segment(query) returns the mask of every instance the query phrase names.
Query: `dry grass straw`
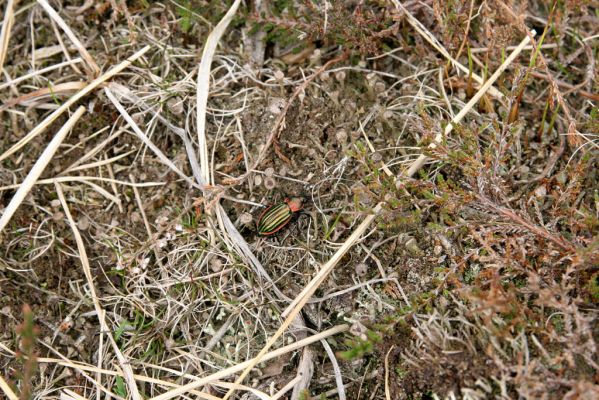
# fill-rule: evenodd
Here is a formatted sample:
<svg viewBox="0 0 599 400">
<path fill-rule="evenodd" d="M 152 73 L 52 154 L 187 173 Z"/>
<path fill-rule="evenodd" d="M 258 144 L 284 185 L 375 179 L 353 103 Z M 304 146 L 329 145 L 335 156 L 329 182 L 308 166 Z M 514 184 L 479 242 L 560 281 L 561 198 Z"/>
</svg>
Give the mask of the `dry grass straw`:
<svg viewBox="0 0 599 400">
<path fill-rule="evenodd" d="M 101 305 L 97 296 L 89 262 L 83 240 L 75 222 L 72 216 L 66 200 L 60 183 L 56 183 L 55 185 L 58 196 L 76 241 L 79 256 L 89 288 L 89 292 L 93 302 L 95 310 L 97 314 L 100 325 L 101 331 L 106 333 L 115 354 L 118 360 L 130 393 L 133 400 L 142 400 L 133 375 L 133 371 L 129 362 L 122 353 L 112 335 L 111 330 L 108 326 L 105 320 L 105 313 Z"/>
<path fill-rule="evenodd" d="M 41 88 L 32 92 L 22 95 L 7 101 L 0 107 L 0 112 L 14 106 L 45 98 L 50 97 L 54 97 L 58 95 L 71 93 L 85 88 L 86 84 L 85 82 L 75 81 L 77 82 L 67 82 L 54 85 L 47 87 Z"/>
<path fill-rule="evenodd" d="M 192 382 L 180 387 L 176 384 L 143 375 L 131 374 L 136 381 L 163 385 L 169 387 L 177 387 L 176 389 L 153 398 L 152 400 L 162 400 L 174 398 L 207 384 L 211 384 L 243 370 L 251 361 L 247 361 L 202 378 L 198 378 L 192 375 L 186 374 L 180 374 L 183 378 L 195 380 Z M 338 325 L 319 333 L 265 354 L 262 361 L 268 361 L 318 342 L 332 336 L 348 331 L 350 327 L 346 324 Z M 75 362 L 66 359 L 39 357 L 36 362 L 43 364 L 56 364 L 82 372 L 84 371 L 97 373 L 108 376 L 117 376 L 126 377 L 125 372 L 104 369 L 80 362 Z M 0 348 L 15 356 L 14 352 L 0 342 Z M 197 395 L 203 394 L 205 399 L 206 393 L 192 392 Z"/>
<path fill-rule="evenodd" d="M 375 207 L 372 214 L 368 215 L 365 219 L 330 259 L 283 313 L 283 315 L 286 319 L 277 331 L 268 341 L 264 347 L 251 362 L 238 378 L 235 383 L 241 383 L 256 364 L 260 362 L 263 356 L 268 350 L 282 335 L 310 298 L 327 277 L 340 260 L 351 247 L 355 244 L 370 225 L 378 213 L 382 208 L 383 204 L 379 203 Z M 451 122 L 450 127 L 460 121 L 472 108 L 491 86 L 499 76 L 514 60 L 520 53 L 525 45 L 531 40 L 527 36 L 484 85 L 479 90 L 473 98 L 456 116 Z M 426 156 L 422 155 L 410 167 L 405 174 L 408 177 L 413 175 L 423 165 L 426 160 Z M 439 134 L 434 140 L 439 144 L 444 135 Z M 235 389 L 231 389 L 222 400 L 227 400 Z M 450 128 L 448 132 L 452 132 Z"/>
<path fill-rule="evenodd" d="M 17 191 L 11 200 L 0 218 L 0 233 L 4 229 L 31 189 L 35 184 L 58 149 L 60 145 L 85 111 L 84 107 L 80 106 L 67 122 L 63 126 L 56 134 L 33 166 L 25 179 L 19 186 Z"/>
<path fill-rule="evenodd" d="M 196 118 L 199 148 L 199 152 L 200 166 L 204 182 L 199 182 L 203 187 L 205 183 L 211 183 L 211 177 L 209 163 L 209 156 L 205 130 L 206 126 L 206 112 L 209 93 L 210 77 L 211 66 L 216 48 L 221 38 L 234 16 L 241 1 L 236 0 L 231 6 L 225 15 L 212 31 L 208 37 L 202 54 L 202 58 L 199 67 L 196 91 L 197 95 L 197 118 Z"/>
<path fill-rule="evenodd" d="M 5 11 L 2 28 L 0 31 L 0 72 L 2 71 L 8 48 L 11 30 L 14 22 L 14 6 L 17 2 L 13 0 L 8 0 Z"/>
<path fill-rule="evenodd" d="M 7 397 L 8 400 L 19 400 L 19 398 L 10 387 L 7 382 L 3 379 L 2 375 L 0 375 L 0 388 L 4 393 Z"/>
<path fill-rule="evenodd" d="M 31 72 L 27 74 L 11 80 L 7 82 L 0 85 L 0 90 L 6 87 L 10 86 L 15 85 L 23 81 L 39 75 L 41 75 L 66 66 L 73 65 L 80 63 L 83 60 L 79 57 L 56 64 L 47 67 L 36 71 Z"/>
<path fill-rule="evenodd" d="M 24 137 L 4 153 L 0 157 L 0 162 L 9 157 L 23 147 L 38 135 L 44 131 L 47 127 L 79 100 L 91 92 L 106 81 L 122 71 L 130 65 L 136 60 L 143 56 L 150 48 L 150 46 L 146 46 L 126 60 L 111 69 L 104 74 L 90 82 L 87 86 L 78 92 L 70 98 L 57 109 L 47 117 Z"/>
<path fill-rule="evenodd" d="M 56 24 L 62 29 L 74 45 L 86 63 L 88 72 L 91 77 L 96 77 L 100 72 L 100 68 L 84 46 L 71 29 L 62 18 L 52 7 L 46 0 L 36 0 L 41 5 Z"/>
</svg>

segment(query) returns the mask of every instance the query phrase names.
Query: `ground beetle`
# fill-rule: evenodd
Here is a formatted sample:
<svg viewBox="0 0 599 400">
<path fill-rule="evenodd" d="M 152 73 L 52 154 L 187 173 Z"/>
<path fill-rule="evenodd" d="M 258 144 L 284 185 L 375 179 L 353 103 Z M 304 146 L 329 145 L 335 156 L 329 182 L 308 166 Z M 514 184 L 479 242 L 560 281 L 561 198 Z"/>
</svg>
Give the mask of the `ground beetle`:
<svg viewBox="0 0 599 400">
<path fill-rule="evenodd" d="M 258 220 L 257 227 L 259 235 L 267 236 L 273 234 L 281 229 L 290 221 L 293 214 L 302 208 L 302 199 L 298 198 L 294 198 L 290 199 L 286 199 L 282 202 L 271 205 L 262 213 Z"/>
</svg>

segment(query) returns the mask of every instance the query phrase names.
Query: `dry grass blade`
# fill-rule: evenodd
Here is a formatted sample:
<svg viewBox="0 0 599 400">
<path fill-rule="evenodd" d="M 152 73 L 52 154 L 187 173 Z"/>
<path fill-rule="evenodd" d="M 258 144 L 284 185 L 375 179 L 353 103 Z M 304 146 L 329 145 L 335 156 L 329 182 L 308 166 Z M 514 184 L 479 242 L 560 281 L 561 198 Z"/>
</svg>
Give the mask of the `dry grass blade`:
<svg viewBox="0 0 599 400">
<path fill-rule="evenodd" d="M 64 195 L 63 190 L 58 182 L 55 185 L 59 199 L 74 235 L 80 259 L 87 281 L 92 299 L 98 318 L 102 332 L 106 332 L 110 342 L 119 362 L 120 366 L 123 371 L 124 375 L 131 397 L 135 400 L 141 400 L 141 398 L 133 374 L 131 366 L 120 350 L 112 335 L 111 330 L 106 323 L 104 316 L 104 311 L 101 306 L 95 290 L 94 282 L 82 237 L 72 216 Z"/>
<path fill-rule="evenodd" d="M 526 36 L 516 48 L 490 77 L 458 114 L 452 119 L 450 124 L 447 125 L 443 133 L 437 134 L 434 139 L 434 142 L 429 145 L 429 148 L 434 149 L 442 140 L 446 136 L 452 131 L 455 124 L 459 123 L 470 110 L 475 106 L 485 93 L 522 51 L 526 45 L 530 42 L 530 37 Z M 427 159 L 427 158 L 423 153 L 409 168 L 406 173 L 407 176 L 412 176 L 423 166 Z"/>
<path fill-rule="evenodd" d="M 8 48 L 9 38 L 10 40 L 10 34 L 14 21 L 14 6 L 16 2 L 13 0 L 8 0 L 6 6 L 4 18 L 2 28 L 0 32 L 0 71 L 2 71 Z"/>
<path fill-rule="evenodd" d="M 41 133 L 53 122 L 76 102 L 91 92 L 104 82 L 122 71 L 130 65 L 136 60 L 143 56 L 150 48 L 150 46 L 145 46 L 145 47 L 118 65 L 114 67 L 104 74 L 91 82 L 84 88 L 71 97 L 56 110 L 48 116 L 24 137 L 4 153 L 0 157 L 0 162 L 13 154 L 23 147 L 34 138 Z"/>
<path fill-rule="evenodd" d="M 335 381 L 337 386 L 337 389 L 339 400 L 346 400 L 345 385 L 344 387 L 343 381 L 342 372 L 334 352 L 333 350 L 326 340 L 321 340 L 321 343 L 325 350 L 332 364 L 335 377 Z"/>
<path fill-rule="evenodd" d="M 391 397 L 389 385 L 389 356 L 393 349 L 394 349 L 394 345 L 392 345 L 386 354 L 384 361 L 385 371 L 385 392 L 386 400 L 391 400 Z"/>
<path fill-rule="evenodd" d="M 10 387 L 6 381 L 5 381 L 1 375 L 0 376 L 0 388 L 4 393 L 7 397 L 8 400 L 18 400 L 19 398 Z"/>
<path fill-rule="evenodd" d="M 4 229 L 18 208 L 40 176 L 52 158 L 67 135 L 79 119 L 85 113 L 85 108 L 81 106 L 77 110 L 65 124 L 57 133 L 40 156 L 25 179 L 21 184 L 0 218 L 0 233 Z"/>
<path fill-rule="evenodd" d="M 0 90 L 5 88 L 9 86 L 15 85 L 23 81 L 39 75 L 41 75 L 63 67 L 80 63 L 82 60 L 79 56 L 77 58 L 46 67 L 46 68 L 41 69 L 22 76 L 9 81 L 3 84 L 0 84 Z"/>
<path fill-rule="evenodd" d="M 100 68 L 85 47 L 58 13 L 50 5 L 46 0 L 37 0 L 40 5 L 44 8 L 49 15 L 63 30 L 77 49 L 81 56 L 85 61 L 88 67 L 88 71 L 91 77 L 96 77 L 100 72 Z"/>
<path fill-rule="evenodd" d="M 213 374 L 206 377 L 200 378 L 195 381 L 155 397 L 150 400 L 166 400 L 178 397 L 192 390 L 205 385 L 219 379 L 222 379 L 243 370 L 254 361 L 249 360 Z M 349 330 L 349 325 L 339 325 L 281 348 L 268 353 L 264 354 L 262 361 L 267 361 L 275 358 L 287 353 L 301 348 L 326 338 Z"/>
<path fill-rule="evenodd" d="M 206 123 L 206 109 L 209 92 L 210 74 L 210 70 L 215 51 L 219 41 L 233 18 L 241 1 L 236 0 L 231 6 L 225 15 L 212 31 L 208 37 L 203 52 L 198 72 L 197 89 L 197 123 L 199 150 L 200 165 L 203 176 L 204 182 L 210 183 L 210 169 L 209 156 L 205 131 Z"/>
<path fill-rule="evenodd" d="M 274 395 L 272 396 L 272 400 L 276 400 L 280 398 L 285 395 L 288 391 L 295 387 L 302 378 L 301 376 L 296 376 L 295 378 L 290 381 Z"/>
<path fill-rule="evenodd" d="M 177 167 L 147 136 L 135 122 L 116 97 L 108 88 L 104 88 L 105 92 L 108 98 L 114 105 L 125 120 L 133 130 L 138 138 L 147 146 L 151 149 L 154 154 L 167 166 L 192 186 L 197 186 L 194 182 Z"/>
<path fill-rule="evenodd" d="M 4 103 L 0 108 L 0 112 L 14 106 L 29 102 L 38 99 L 42 99 L 48 97 L 53 97 L 57 95 L 75 92 L 82 89 L 87 85 L 83 82 L 67 82 L 48 87 L 42 88 L 9 100 Z"/>
<path fill-rule="evenodd" d="M 96 181 L 119 184 L 119 185 L 141 187 L 161 186 L 165 184 L 161 182 L 145 182 L 135 183 L 108 178 L 92 176 L 60 176 L 58 177 L 38 180 L 35 184 L 53 184 L 56 182 L 62 183 L 65 182 L 76 182 L 87 183 L 91 181 Z M 20 187 L 22 183 L 18 183 L 16 184 L 8 185 L 0 187 L 0 191 L 16 189 Z"/>
</svg>

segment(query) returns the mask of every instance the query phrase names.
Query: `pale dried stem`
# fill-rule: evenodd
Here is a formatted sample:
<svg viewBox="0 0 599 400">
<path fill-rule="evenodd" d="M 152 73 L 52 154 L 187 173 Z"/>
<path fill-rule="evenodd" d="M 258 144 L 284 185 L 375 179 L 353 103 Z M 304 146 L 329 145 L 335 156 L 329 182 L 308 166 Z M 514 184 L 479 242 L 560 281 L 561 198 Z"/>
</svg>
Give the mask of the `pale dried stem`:
<svg viewBox="0 0 599 400">
<path fill-rule="evenodd" d="M 63 209 L 73 233 L 77 246 L 79 256 L 88 285 L 90 294 L 100 323 L 101 332 L 106 332 L 124 375 L 129 391 L 133 400 L 141 400 L 141 398 L 133 374 L 131 366 L 120 350 L 111 333 L 112 329 L 107 324 L 104 317 L 104 311 L 97 296 L 89 262 L 83 240 L 72 216 L 60 184 L 57 182 L 55 185 L 58 197 L 62 205 Z"/>
<path fill-rule="evenodd" d="M 44 8 L 49 15 L 61 28 L 77 49 L 81 56 L 85 61 L 87 65 L 87 70 L 91 77 L 96 77 L 100 72 L 100 68 L 85 47 L 58 13 L 50 5 L 46 0 L 37 0 L 40 5 Z"/>
<path fill-rule="evenodd" d="M 225 15 L 210 33 L 203 50 L 202 57 L 198 70 L 197 89 L 197 125 L 199 149 L 200 168 L 203 174 L 203 182 L 198 182 L 203 186 L 207 183 L 211 183 L 209 156 L 206 135 L 206 110 L 209 93 L 210 79 L 210 71 L 212 62 L 218 43 L 234 16 L 240 3 L 240 0 L 236 0 L 229 9 Z"/>
<path fill-rule="evenodd" d="M 86 84 L 83 82 L 76 81 L 78 82 L 67 82 L 42 88 L 6 101 L 0 108 L 0 112 L 14 106 L 22 104 L 46 97 L 53 97 L 60 94 L 64 94 L 78 91 L 85 88 Z"/>
<path fill-rule="evenodd" d="M 97 181 L 111 183 L 128 186 L 143 187 L 161 186 L 165 184 L 161 182 L 153 182 L 133 183 L 126 181 L 117 180 L 109 178 L 98 177 L 94 176 L 60 176 L 54 178 L 42 179 L 35 182 L 35 184 L 54 184 L 54 182 L 64 183 L 65 182 L 79 182 L 87 184 L 93 181 Z M 18 189 L 23 183 L 18 183 L 0 187 L 0 191 L 7 190 Z"/>
<path fill-rule="evenodd" d="M 16 211 L 39 178 L 65 138 L 85 111 L 85 108 L 81 106 L 77 110 L 56 134 L 33 166 L 25 179 L 19 186 L 17 191 L 11 200 L 0 218 L 0 233 L 4 229 Z"/>
<path fill-rule="evenodd" d="M 8 0 L 5 11 L 2 28 L 0 31 L 0 72 L 2 71 L 8 48 L 8 44 L 10 39 L 11 32 L 14 21 L 14 8 L 16 1 L 12 0 Z"/>
<path fill-rule="evenodd" d="M 78 92 L 47 117 L 31 131 L 8 150 L 0 156 L 0 161 L 2 161 L 10 156 L 26 145 L 28 143 L 34 138 L 41 133 L 53 122 L 76 102 L 91 92 L 104 82 L 111 78 L 122 71 L 146 53 L 150 49 L 150 45 L 145 47 L 118 65 L 114 67 L 104 74 L 91 82 L 85 88 Z"/>
<path fill-rule="evenodd" d="M 5 381 L 1 375 L 0 376 L 0 388 L 5 395 L 6 395 L 8 400 L 19 400 L 19 398 L 15 393 L 10 387 L 6 381 Z"/>
<path fill-rule="evenodd" d="M 385 373 L 385 394 L 386 400 L 391 400 L 391 396 L 389 384 L 389 377 L 390 373 L 389 364 L 389 358 L 390 354 L 394 348 L 394 345 L 392 345 L 386 354 L 384 361 Z"/>
<path fill-rule="evenodd" d="M 0 90 L 1 90 L 9 86 L 15 85 L 23 81 L 34 77 L 40 75 L 44 74 L 63 67 L 80 63 L 83 60 L 79 57 L 78 57 L 71 60 L 52 65 L 42 69 L 30 72 L 30 73 L 14 79 L 0 85 Z"/>
<path fill-rule="evenodd" d="M 182 373 L 181 376 L 187 379 L 192 379 L 193 382 L 179 387 L 171 382 L 163 381 L 143 375 L 133 375 L 134 379 L 140 382 L 144 382 L 160 384 L 177 388 L 151 399 L 152 400 L 164 400 L 178 397 L 197 388 L 205 385 L 228 377 L 244 369 L 251 361 L 247 361 L 202 378 L 198 378 L 192 375 Z M 267 361 L 281 356 L 287 353 L 294 351 L 332 336 L 345 332 L 349 330 L 349 325 L 343 324 L 334 327 L 281 348 L 268 353 L 264 357 L 262 361 Z M 63 360 L 54 358 L 38 358 L 37 363 L 48 363 L 55 364 L 78 370 L 93 372 L 99 372 L 105 375 L 112 376 L 124 376 L 124 372 L 103 369 L 83 363 Z M 14 356 L 14 352 L 0 342 L 0 347 Z"/>
<path fill-rule="evenodd" d="M 294 387 L 300 382 L 302 377 L 298 375 L 295 378 L 290 381 L 274 395 L 272 396 L 272 400 L 277 400 L 282 397 L 290 390 Z"/>
</svg>

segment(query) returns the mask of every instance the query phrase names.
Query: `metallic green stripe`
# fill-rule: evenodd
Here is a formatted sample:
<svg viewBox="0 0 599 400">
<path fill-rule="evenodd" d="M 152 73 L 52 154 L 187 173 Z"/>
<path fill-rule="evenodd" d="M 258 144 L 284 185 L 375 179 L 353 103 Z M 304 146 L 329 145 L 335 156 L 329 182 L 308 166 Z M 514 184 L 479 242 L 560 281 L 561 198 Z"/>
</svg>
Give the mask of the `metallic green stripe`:
<svg viewBox="0 0 599 400">
<path fill-rule="evenodd" d="M 259 223 L 258 229 L 259 233 L 266 234 L 271 233 L 275 231 L 284 225 L 291 217 L 292 213 L 289 207 L 286 203 L 281 203 L 271 207 L 262 217 Z"/>
<path fill-rule="evenodd" d="M 264 232 L 269 232 L 275 229 L 290 216 L 290 210 L 286 204 L 282 204 L 275 206 L 264 215 L 261 225 Z"/>
</svg>

